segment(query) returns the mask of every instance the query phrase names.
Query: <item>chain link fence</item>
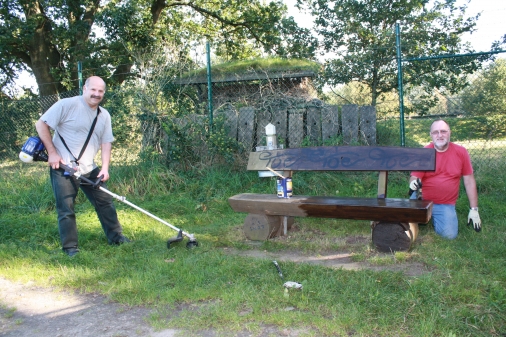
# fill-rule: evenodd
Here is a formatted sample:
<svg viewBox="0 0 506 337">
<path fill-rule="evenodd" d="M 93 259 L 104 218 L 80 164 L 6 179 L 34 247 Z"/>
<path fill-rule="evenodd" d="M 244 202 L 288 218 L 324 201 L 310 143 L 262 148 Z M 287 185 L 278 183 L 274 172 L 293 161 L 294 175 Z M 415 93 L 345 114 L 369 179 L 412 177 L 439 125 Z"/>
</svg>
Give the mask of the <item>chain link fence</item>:
<svg viewBox="0 0 506 337">
<path fill-rule="evenodd" d="M 17 157 L 21 147 L 28 137 L 33 136 L 36 132 L 34 125 L 41 115 L 45 111 L 53 104 L 61 98 L 71 97 L 79 94 L 79 90 L 74 90 L 57 95 L 40 97 L 34 97 L 27 99 L 16 100 L 6 99 L 0 99 L 0 158 L 1 160 Z"/>
<path fill-rule="evenodd" d="M 394 92 L 375 107 L 367 106 L 362 88 L 353 82 L 319 96 L 313 85 L 314 75 L 297 73 L 229 79 L 214 82 L 212 88 L 213 116 L 209 115 L 208 89 L 205 80 L 177 84 L 188 88 L 195 109 L 172 115 L 168 113 L 161 115 L 130 112 L 137 121 L 136 138 L 151 139 L 140 143 L 146 148 L 156 138 L 155 152 L 163 153 L 167 162 L 193 162 L 225 155 L 232 160 L 242 153 L 252 151 L 266 144 L 265 128 L 269 122 L 276 127 L 278 147 L 287 147 L 334 145 L 386 145 L 395 146 L 400 144 L 399 98 Z M 506 119 L 506 113 L 496 110 L 490 111 L 483 107 L 485 98 L 480 100 L 480 86 L 486 79 L 487 74 L 477 73 L 470 80 L 470 88 L 457 95 L 451 95 L 437 91 L 432 92 L 436 103 L 423 110 L 416 110 L 427 98 L 412 89 L 404 100 L 408 112 L 404 120 L 407 147 L 420 147 L 430 142 L 429 131 L 432 121 L 442 118 L 448 121 L 452 129 L 452 140 L 468 149 L 474 162 L 479 162 L 487 165 L 504 164 L 506 156 L 506 131 L 503 126 Z M 35 133 L 34 124 L 41 114 L 58 99 L 78 95 L 78 91 L 74 90 L 61 95 L 23 100 L 0 100 L 0 156 L 2 160 L 16 158 L 24 141 Z M 116 107 L 106 106 L 113 113 Z M 471 94 L 475 95 L 475 100 L 470 99 Z M 128 142 L 129 137 L 122 141 Z"/>
<path fill-rule="evenodd" d="M 452 131 L 452 141 L 467 148 L 472 158 L 475 163 L 489 166 L 504 165 L 506 161 L 506 130 L 504 126 L 506 122 L 506 102 L 503 97 L 505 93 L 500 87 L 506 85 L 506 63 L 499 61 L 488 66 L 482 71 L 468 76 L 468 87 L 456 94 L 452 94 L 436 90 L 432 91 L 433 105 L 427 108 L 424 114 L 409 114 L 412 121 L 408 126 L 419 121 L 427 120 L 431 122 L 436 119 L 442 118 L 450 124 Z M 422 105 L 423 96 L 412 94 L 408 96 L 407 104 L 412 107 Z M 498 67 L 504 67 L 503 75 L 500 79 L 490 74 Z M 430 139 L 428 135 L 429 125 L 427 125 L 426 139 L 428 144 Z M 501 105 L 494 102 L 498 96 L 502 101 Z M 488 83 L 498 87 L 493 89 Z"/>
</svg>

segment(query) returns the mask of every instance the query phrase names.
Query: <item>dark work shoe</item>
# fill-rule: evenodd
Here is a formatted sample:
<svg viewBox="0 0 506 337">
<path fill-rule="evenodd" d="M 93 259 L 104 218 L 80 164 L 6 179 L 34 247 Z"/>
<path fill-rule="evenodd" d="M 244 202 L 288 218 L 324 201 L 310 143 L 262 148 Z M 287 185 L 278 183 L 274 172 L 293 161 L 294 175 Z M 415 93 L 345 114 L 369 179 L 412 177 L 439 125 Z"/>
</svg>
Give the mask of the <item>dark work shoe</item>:
<svg viewBox="0 0 506 337">
<path fill-rule="evenodd" d="M 128 243 L 132 241 L 128 239 L 128 238 L 124 236 L 120 236 L 117 240 L 114 241 L 108 240 L 108 243 L 111 245 L 120 245 L 124 243 Z"/>
<path fill-rule="evenodd" d="M 78 254 L 79 253 L 79 249 L 75 248 L 63 248 L 63 251 L 70 257 L 72 257 Z"/>
</svg>

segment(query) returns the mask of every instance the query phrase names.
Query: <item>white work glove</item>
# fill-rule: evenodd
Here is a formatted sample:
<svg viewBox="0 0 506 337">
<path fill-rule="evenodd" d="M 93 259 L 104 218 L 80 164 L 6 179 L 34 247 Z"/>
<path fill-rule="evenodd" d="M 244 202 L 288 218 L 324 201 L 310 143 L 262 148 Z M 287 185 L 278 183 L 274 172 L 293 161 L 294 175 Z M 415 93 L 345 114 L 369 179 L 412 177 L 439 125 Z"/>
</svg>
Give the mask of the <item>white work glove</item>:
<svg viewBox="0 0 506 337">
<path fill-rule="evenodd" d="M 410 182 L 409 188 L 414 191 L 419 190 L 417 189 L 421 188 L 421 180 L 418 178 Z"/>
<path fill-rule="evenodd" d="M 481 221 L 478 210 L 474 210 L 472 208 L 469 212 L 468 219 L 468 224 L 469 226 L 472 222 L 473 227 L 476 232 L 480 232 L 481 230 Z"/>
<path fill-rule="evenodd" d="M 420 179 L 418 178 L 410 182 L 408 195 L 411 197 L 413 193 L 421 189 L 422 185 L 422 183 Z M 418 197 L 418 194 L 417 195 Z"/>
</svg>

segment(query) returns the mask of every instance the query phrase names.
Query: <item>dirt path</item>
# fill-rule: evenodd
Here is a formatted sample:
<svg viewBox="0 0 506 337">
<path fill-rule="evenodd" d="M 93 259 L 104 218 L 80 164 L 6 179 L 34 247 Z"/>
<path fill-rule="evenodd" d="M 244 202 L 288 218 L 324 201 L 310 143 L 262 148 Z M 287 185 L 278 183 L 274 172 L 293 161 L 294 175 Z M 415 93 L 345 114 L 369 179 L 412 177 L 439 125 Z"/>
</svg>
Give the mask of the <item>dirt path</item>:
<svg viewBox="0 0 506 337">
<path fill-rule="evenodd" d="M 351 257 L 352 255 L 348 253 L 344 253 L 310 256 L 303 255 L 298 252 L 281 252 L 271 253 L 266 251 L 252 250 L 241 251 L 233 249 L 224 249 L 224 252 L 229 254 L 274 260 L 301 263 L 316 264 L 335 269 L 354 270 L 362 270 L 366 269 L 379 271 L 383 270 L 398 271 L 402 272 L 407 276 L 419 276 L 429 271 L 427 269 L 423 264 L 414 262 L 389 265 L 375 266 L 360 262 L 354 262 Z"/>
<path fill-rule="evenodd" d="M 40 288 L 29 284 L 19 284 L 0 278 L 0 336 L 33 337 L 93 336 L 116 337 L 138 336 L 167 337 L 176 336 L 176 330 L 167 330 L 156 332 L 146 323 L 145 318 L 149 315 L 150 311 L 144 308 L 131 308 L 115 303 L 109 303 L 105 297 L 97 295 L 80 295 L 65 291 L 61 292 L 53 289 Z"/>
<path fill-rule="evenodd" d="M 163 337 L 190 336 L 185 331 L 170 329 L 156 331 L 145 321 L 151 311 L 141 307 L 129 307 L 108 301 L 106 297 L 99 295 L 82 295 L 67 291 L 57 291 L 53 289 L 36 287 L 32 284 L 23 284 L 12 282 L 0 277 L 0 336 L 25 337 L 62 337 L 66 336 L 89 337 L 132 337 L 136 336 Z M 415 276 L 423 274 L 426 270 L 423 265 L 415 263 L 376 267 L 352 261 L 348 253 L 319 256 L 303 256 L 297 252 L 285 252 L 271 253 L 260 250 L 239 251 L 232 249 L 224 249 L 224 253 L 281 261 L 317 264 L 332 268 L 340 268 L 348 270 L 368 269 L 402 271 L 408 276 Z M 264 326 L 258 337 L 276 336 L 297 337 L 302 332 L 294 330 L 279 330 L 273 327 Z M 222 331 L 219 336 L 213 331 L 206 330 L 196 334 L 192 331 L 191 336 L 200 337 L 207 337 L 224 336 Z M 247 332 L 241 332 L 226 336 L 243 337 L 252 336 Z"/>
</svg>

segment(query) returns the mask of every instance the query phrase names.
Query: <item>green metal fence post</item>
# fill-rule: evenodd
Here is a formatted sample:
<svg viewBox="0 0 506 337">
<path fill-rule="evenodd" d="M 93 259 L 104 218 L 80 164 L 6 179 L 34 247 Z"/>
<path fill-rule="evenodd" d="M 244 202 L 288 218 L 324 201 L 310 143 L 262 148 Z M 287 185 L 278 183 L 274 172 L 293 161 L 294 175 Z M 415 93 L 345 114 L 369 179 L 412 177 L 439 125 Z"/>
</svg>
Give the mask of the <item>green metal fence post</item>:
<svg viewBox="0 0 506 337">
<path fill-rule="evenodd" d="M 207 76 L 208 92 L 208 96 L 209 118 L 209 131 L 212 132 L 213 126 L 213 114 L 212 93 L 212 82 L 211 69 L 210 50 L 210 46 L 209 42 L 206 43 L 207 65 Z"/>
<path fill-rule="evenodd" d="M 400 117 L 400 140 L 401 146 L 405 147 L 405 136 L 404 115 L 403 92 L 403 85 L 402 62 L 402 58 L 400 40 L 400 29 L 398 21 L 395 25 L 396 41 L 397 60 L 398 72 L 398 85 L 399 95 Z"/>
<path fill-rule="evenodd" d="M 78 61 L 78 78 L 79 94 L 82 95 L 83 82 L 82 71 L 82 62 L 80 61 Z"/>
</svg>

